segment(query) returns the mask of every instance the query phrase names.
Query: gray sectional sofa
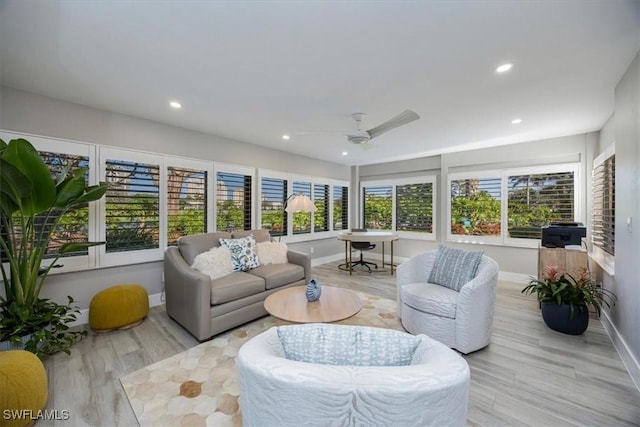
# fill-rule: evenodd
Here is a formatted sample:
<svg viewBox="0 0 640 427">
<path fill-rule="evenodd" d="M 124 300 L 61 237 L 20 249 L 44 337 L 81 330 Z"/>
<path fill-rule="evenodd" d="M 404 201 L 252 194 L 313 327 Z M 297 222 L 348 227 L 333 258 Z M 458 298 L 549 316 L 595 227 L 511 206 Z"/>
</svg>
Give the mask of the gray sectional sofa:
<svg viewBox="0 0 640 427">
<path fill-rule="evenodd" d="M 164 257 L 164 271 L 166 302 L 166 310 L 169 316 L 185 328 L 200 341 L 206 340 L 219 333 L 266 315 L 263 302 L 268 295 L 286 287 L 306 284 L 311 278 L 311 260 L 310 255 L 289 250 L 287 254 L 288 263 L 263 265 L 246 272 L 238 271 L 214 280 L 191 267 L 197 255 L 219 245 L 219 238 L 241 238 L 253 234 L 257 243 L 271 240 L 268 230 L 252 230 L 229 233 L 222 232 L 201 234 L 181 237 L 177 246 L 167 248 Z"/>
</svg>

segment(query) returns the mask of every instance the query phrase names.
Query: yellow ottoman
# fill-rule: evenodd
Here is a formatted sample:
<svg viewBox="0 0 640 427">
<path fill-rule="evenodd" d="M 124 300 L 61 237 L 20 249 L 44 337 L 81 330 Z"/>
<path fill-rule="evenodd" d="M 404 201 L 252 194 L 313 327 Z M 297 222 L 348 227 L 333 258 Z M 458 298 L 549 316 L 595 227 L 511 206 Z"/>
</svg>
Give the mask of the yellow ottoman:
<svg viewBox="0 0 640 427">
<path fill-rule="evenodd" d="M 148 314 L 149 310 L 148 294 L 146 290 L 143 286 L 134 284 L 123 284 L 110 287 L 99 292 L 92 298 L 89 309 L 89 323 L 91 328 L 97 331 L 107 331 L 115 329 L 121 329 L 133 326 L 140 323 Z"/>
<path fill-rule="evenodd" d="M 39 412 L 45 408 L 48 396 L 47 375 L 43 364 L 34 354 L 23 350 L 0 351 L 0 406 L 2 410 L 0 414 L 0 427 L 26 426 L 32 424 L 33 420 L 37 419 Z"/>
</svg>

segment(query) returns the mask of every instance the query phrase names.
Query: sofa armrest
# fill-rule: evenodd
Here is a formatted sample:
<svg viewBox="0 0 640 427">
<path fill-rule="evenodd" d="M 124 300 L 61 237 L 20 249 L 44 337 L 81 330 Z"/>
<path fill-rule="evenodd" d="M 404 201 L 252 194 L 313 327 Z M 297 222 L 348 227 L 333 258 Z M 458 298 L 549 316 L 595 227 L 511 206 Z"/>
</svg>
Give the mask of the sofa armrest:
<svg viewBox="0 0 640 427">
<path fill-rule="evenodd" d="M 166 301 L 166 310 L 169 316 L 174 319 L 201 341 L 211 337 L 211 281 L 210 277 L 190 267 L 182 257 L 177 247 L 168 247 L 165 252 L 164 259 L 164 270 Z"/>
<path fill-rule="evenodd" d="M 303 267 L 305 272 L 305 282 L 308 283 L 311 279 L 311 258 L 310 254 L 289 250 L 288 249 L 287 254 L 288 262 L 294 264 L 299 265 Z"/>
</svg>

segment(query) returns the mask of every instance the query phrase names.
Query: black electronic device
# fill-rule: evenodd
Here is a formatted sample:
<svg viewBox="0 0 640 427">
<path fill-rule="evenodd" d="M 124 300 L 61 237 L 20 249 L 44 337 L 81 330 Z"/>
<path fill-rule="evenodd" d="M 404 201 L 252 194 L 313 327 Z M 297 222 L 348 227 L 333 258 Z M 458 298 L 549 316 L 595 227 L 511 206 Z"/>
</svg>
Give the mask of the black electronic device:
<svg viewBox="0 0 640 427">
<path fill-rule="evenodd" d="M 586 236 L 586 227 L 582 226 L 582 223 L 574 222 L 569 223 L 552 223 L 550 226 L 542 228 L 542 246 L 552 248 L 563 248 L 568 245 L 581 245 L 581 239 Z"/>
</svg>

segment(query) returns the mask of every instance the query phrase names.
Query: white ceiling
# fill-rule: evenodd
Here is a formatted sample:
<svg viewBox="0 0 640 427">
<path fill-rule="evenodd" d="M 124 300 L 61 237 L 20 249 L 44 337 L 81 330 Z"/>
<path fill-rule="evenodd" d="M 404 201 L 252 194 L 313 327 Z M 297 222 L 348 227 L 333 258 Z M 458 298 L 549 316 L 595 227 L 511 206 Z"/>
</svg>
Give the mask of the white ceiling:
<svg viewBox="0 0 640 427">
<path fill-rule="evenodd" d="M 411 1 L 162 1 L 60 1 L 0 0 L 1 83 L 23 90 L 330 161 L 351 164 L 367 164 L 492 145 L 499 145 L 599 130 L 613 112 L 613 89 L 640 48 L 640 1 Z M 422 118 L 378 137 L 369 151 L 351 144 L 341 135 L 295 135 L 300 131 L 355 129 L 351 113 L 366 112 L 362 128 L 369 129 L 408 108 L 415 110 Z M 507 61 L 515 63 L 512 71 L 501 76 L 494 72 L 496 66 Z M 168 108 L 169 100 L 179 100 L 184 108 L 178 111 Z M 515 117 L 524 120 L 519 126 L 510 124 Z M 282 141 L 283 133 L 291 134 L 291 141 Z"/>
</svg>

